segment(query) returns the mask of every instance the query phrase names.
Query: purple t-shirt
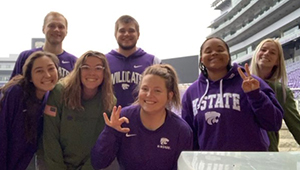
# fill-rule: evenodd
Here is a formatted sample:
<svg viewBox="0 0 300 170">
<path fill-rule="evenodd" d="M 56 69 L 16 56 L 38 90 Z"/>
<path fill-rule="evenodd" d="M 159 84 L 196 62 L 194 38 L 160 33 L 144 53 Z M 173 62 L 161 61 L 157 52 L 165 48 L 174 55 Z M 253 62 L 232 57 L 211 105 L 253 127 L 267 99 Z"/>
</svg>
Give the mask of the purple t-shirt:
<svg viewBox="0 0 300 170">
<path fill-rule="evenodd" d="M 182 101 L 182 116 L 194 131 L 194 150 L 217 151 L 268 151 L 269 141 L 266 131 L 278 131 L 281 127 L 283 115 L 283 111 L 280 105 L 276 99 L 273 90 L 262 80 L 256 76 L 252 76 L 258 80 L 261 88 L 244 94 L 242 87 L 241 88 L 243 80 L 240 76 L 237 69 L 239 65 L 235 64 L 230 71 L 221 79 L 216 81 L 212 81 L 208 79 L 201 73 L 198 80 L 193 83 L 187 90 L 184 95 Z"/>
<path fill-rule="evenodd" d="M 37 112 L 30 114 L 36 119 L 31 121 L 36 123 L 35 124 L 37 132 L 37 139 L 39 139 L 41 135 L 42 131 L 43 123 L 42 111 L 45 105 L 48 96 L 47 92 L 43 101 L 40 101 L 34 96 L 29 97 L 29 99 L 25 99 L 26 101 L 31 100 L 32 102 L 31 108 L 26 108 L 23 98 L 24 94 L 23 89 L 20 85 L 16 85 L 9 88 L 7 92 L 5 98 L 1 104 L 0 121 L 0 164 L 1 170 L 22 170 L 26 169 L 38 147 L 38 140 L 32 143 L 27 142 L 25 134 L 25 113 L 34 110 Z"/>
<path fill-rule="evenodd" d="M 117 157 L 121 170 L 129 169 L 132 170 L 177 170 L 177 161 L 182 150 L 192 150 L 192 131 L 186 122 L 172 112 L 168 111 L 164 124 L 156 130 L 152 131 L 145 128 L 142 123 L 139 114 L 141 109 L 139 105 L 132 105 L 122 109 L 121 113 L 121 117 L 126 116 L 129 120 L 130 124 L 123 123 L 123 127 L 130 127 L 130 132 L 126 134 L 119 132 L 108 126 L 103 130 L 91 152 L 91 158 L 92 164 L 95 169 L 99 169 L 107 167 Z"/>
<path fill-rule="evenodd" d="M 141 79 L 141 76 L 144 70 L 149 66 L 160 63 L 159 59 L 152 55 L 147 53 L 140 48 L 130 56 L 126 57 L 119 53 L 115 50 L 113 50 L 106 55 L 109 65 L 111 72 L 114 91 L 117 99 L 117 106 L 120 105 L 123 107 L 127 106 L 133 103 L 137 95 L 138 94 L 134 91 Z"/>
<path fill-rule="evenodd" d="M 61 77 L 65 77 L 67 75 L 73 70 L 75 62 L 76 62 L 77 59 L 78 58 L 73 55 L 65 51 L 64 52 L 58 55 L 57 56 L 59 60 L 59 72 Z M 15 76 L 19 74 L 22 74 L 22 68 L 25 63 L 26 59 L 34 52 L 37 51 L 41 51 L 43 50 L 41 46 L 40 48 L 37 48 L 29 50 L 23 51 L 19 56 L 15 64 L 15 66 L 11 75 L 10 79 Z"/>
</svg>

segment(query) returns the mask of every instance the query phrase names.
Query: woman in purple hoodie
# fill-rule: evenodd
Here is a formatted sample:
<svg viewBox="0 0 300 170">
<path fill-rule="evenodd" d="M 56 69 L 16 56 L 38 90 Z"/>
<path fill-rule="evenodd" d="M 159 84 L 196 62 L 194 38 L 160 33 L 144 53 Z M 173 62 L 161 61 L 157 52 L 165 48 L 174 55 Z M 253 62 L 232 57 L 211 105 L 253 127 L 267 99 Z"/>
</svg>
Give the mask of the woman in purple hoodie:
<svg viewBox="0 0 300 170">
<path fill-rule="evenodd" d="M 143 73 L 142 78 L 138 86 L 138 98 L 134 104 L 123 108 L 115 106 L 109 119 L 104 112 L 104 118 L 106 125 L 91 152 L 91 161 L 94 169 L 100 169 L 105 168 L 110 165 L 113 160 L 117 157 L 120 166 L 120 170 L 177 170 L 177 161 L 182 150 L 192 150 L 192 131 L 187 123 L 169 109 L 173 107 L 177 108 L 180 107 L 180 103 L 177 74 L 175 70 L 171 65 L 165 64 L 155 64 L 147 68 Z"/>
<path fill-rule="evenodd" d="M 0 170 L 25 170 L 28 166 L 38 148 L 39 140 L 42 132 L 43 118 L 43 113 L 42 111 L 46 103 L 49 91 L 53 89 L 58 80 L 58 63 L 59 61 L 56 55 L 46 52 L 39 51 L 31 54 L 25 62 L 22 75 L 18 75 L 12 78 L 5 86 L 1 88 L 1 94 L 2 96 L 1 101 L 0 124 Z"/>
<path fill-rule="evenodd" d="M 194 133 L 194 150 L 217 151 L 267 151 L 270 143 L 266 131 L 278 131 L 281 126 L 283 114 L 283 110 L 276 99 L 273 91 L 264 81 L 257 77 L 250 74 L 247 63 L 245 69 L 235 64 L 231 65 L 230 53 L 228 45 L 221 39 L 216 37 L 212 37 L 205 40 L 200 49 L 200 65 L 201 73 L 198 79 L 188 88 L 183 97 L 182 102 L 182 116 L 191 127 Z"/>
</svg>

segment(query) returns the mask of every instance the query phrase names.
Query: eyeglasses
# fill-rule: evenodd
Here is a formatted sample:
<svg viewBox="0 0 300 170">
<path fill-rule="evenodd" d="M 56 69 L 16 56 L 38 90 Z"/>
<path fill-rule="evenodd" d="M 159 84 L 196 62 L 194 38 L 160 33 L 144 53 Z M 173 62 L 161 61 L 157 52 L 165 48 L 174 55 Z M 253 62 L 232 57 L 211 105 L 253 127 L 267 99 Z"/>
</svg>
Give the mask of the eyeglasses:
<svg viewBox="0 0 300 170">
<path fill-rule="evenodd" d="M 100 72 L 105 69 L 105 67 L 100 65 L 96 66 L 93 68 L 87 65 L 83 65 L 80 67 L 82 71 L 84 71 L 88 72 L 92 70 L 94 70 L 98 72 Z"/>
</svg>

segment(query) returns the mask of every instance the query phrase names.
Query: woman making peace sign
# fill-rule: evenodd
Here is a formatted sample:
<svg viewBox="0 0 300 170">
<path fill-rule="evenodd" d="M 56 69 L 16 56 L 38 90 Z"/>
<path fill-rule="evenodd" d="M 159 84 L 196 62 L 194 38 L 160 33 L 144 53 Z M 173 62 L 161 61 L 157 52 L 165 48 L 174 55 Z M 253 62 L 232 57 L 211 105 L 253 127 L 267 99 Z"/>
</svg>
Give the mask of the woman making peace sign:
<svg viewBox="0 0 300 170">
<path fill-rule="evenodd" d="M 276 99 L 272 90 L 266 83 L 259 78 L 251 75 L 247 63 L 244 69 L 235 64 L 231 66 L 230 54 L 228 45 L 220 38 L 213 37 L 205 40 L 200 49 L 200 64 L 201 74 L 198 79 L 188 88 L 183 97 L 182 102 L 183 107 L 182 112 L 182 116 L 192 128 L 194 133 L 194 150 L 221 151 L 267 151 L 269 144 L 268 136 L 266 131 L 279 131 L 282 121 L 283 111 Z"/>
</svg>

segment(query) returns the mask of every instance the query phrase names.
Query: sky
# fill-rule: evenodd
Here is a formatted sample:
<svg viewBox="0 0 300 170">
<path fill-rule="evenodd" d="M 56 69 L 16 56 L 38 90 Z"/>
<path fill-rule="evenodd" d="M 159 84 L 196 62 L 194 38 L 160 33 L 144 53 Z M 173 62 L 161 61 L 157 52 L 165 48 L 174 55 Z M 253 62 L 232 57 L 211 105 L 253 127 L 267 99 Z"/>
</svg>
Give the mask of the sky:
<svg viewBox="0 0 300 170">
<path fill-rule="evenodd" d="M 114 35 L 114 26 L 115 22 L 120 16 L 125 14 L 133 16 L 138 22 L 140 26 L 140 36 L 137 45 L 149 53 L 153 54 L 161 59 L 198 55 L 200 46 L 211 31 L 208 27 L 211 22 L 220 15 L 220 11 L 212 9 L 210 5 L 214 0 L 147 0 L 71 0 L 73 1 L 65 0 L 10 0 L 10 1 L 0 1 L 0 57 L 7 57 L 11 54 L 18 54 L 23 51 L 31 48 L 31 38 L 44 38 L 42 31 L 43 20 L 47 13 L 54 11 L 62 13 L 68 19 L 68 33 L 63 43 L 64 50 L 79 57 L 88 50 L 95 50 L 105 54 L 118 47 Z"/>
</svg>

